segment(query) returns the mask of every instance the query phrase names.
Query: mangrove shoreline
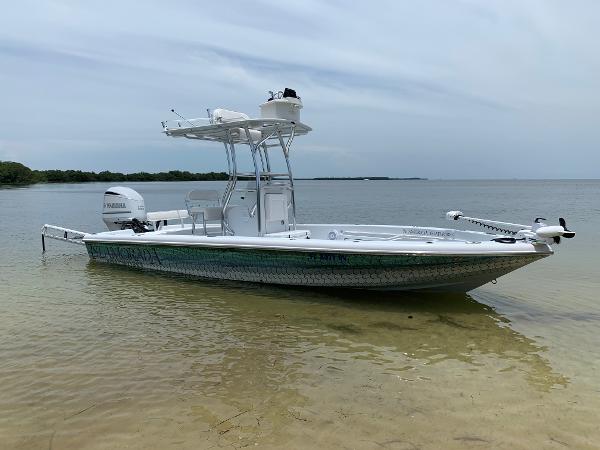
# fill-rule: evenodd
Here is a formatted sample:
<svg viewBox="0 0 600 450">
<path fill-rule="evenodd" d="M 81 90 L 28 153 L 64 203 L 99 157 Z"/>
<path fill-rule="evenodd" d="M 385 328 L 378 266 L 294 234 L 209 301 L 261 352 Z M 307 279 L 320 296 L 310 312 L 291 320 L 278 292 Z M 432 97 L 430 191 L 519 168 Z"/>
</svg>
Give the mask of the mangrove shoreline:
<svg viewBox="0 0 600 450">
<path fill-rule="evenodd" d="M 228 181 L 228 174 L 224 172 L 193 173 L 188 171 L 181 171 L 177 170 L 165 172 L 151 173 L 147 172 L 125 173 L 105 171 L 98 172 L 75 170 L 33 170 L 21 163 L 9 161 L 0 161 L 0 185 L 28 185 L 40 183 L 75 183 L 98 182 L 129 182 L 176 181 Z M 390 180 L 426 180 L 426 178 L 398 178 L 376 176 L 372 177 L 331 177 L 295 178 L 299 180 L 371 180 L 375 181 Z"/>
</svg>

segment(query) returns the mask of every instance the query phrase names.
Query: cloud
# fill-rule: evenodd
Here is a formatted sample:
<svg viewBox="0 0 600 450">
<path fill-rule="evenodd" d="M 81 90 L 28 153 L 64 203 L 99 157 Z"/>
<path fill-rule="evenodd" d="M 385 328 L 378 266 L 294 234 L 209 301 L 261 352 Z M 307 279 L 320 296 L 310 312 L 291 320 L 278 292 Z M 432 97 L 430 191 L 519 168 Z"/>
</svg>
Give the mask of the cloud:
<svg viewBox="0 0 600 450">
<path fill-rule="evenodd" d="M 20 156 L 22 161 L 37 167 L 53 164 L 52 154 L 61 155 L 54 166 L 139 170 L 190 169 L 183 158 L 170 157 L 175 148 L 196 148 L 197 144 L 170 140 L 160 134 L 160 120 L 168 119 L 171 106 L 189 117 L 205 116 L 205 109 L 223 106 L 256 114 L 267 90 L 293 86 L 304 99 L 303 117 L 316 131 L 294 144 L 299 147 L 344 149 L 327 159 L 316 151 L 298 151 L 295 166 L 302 176 L 379 174 L 395 176 L 414 175 L 431 177 L 512 176 L 541 177 L 550 176 L 581 177 L 596 176 L 598 140 L 593 119 L 600 111 L 600 42 L 594 19 L 600 12 L 600 4 L 594 2 L 524 1 L 425 0 L 421 2 L 384 2 L 378 5 L 323 1 L 197 3 L 192 1 L 128 3 L 110 2 L 24 1 L 5 5 L 0 23 L 0 91 L 3 103 L 0 160 Z M 535 155 L 535 164 L 522 166 L 522 158 L 500 169 L 488 163 L 501 154 L 517 158 L 522 154 Z M 567 151 L 573 156 L 557 170 L 555 161 Z M 128 156 L 121 161 L 104 157 L 126 151 Z M 214 167 L 200 167 L 196 170 L 221 169 L 220 160 L 213 158 Z M 432 163 L 419 163 L 419 154 Z M 366 147 L 373 157 L 364 158 Z"/>
</svg>

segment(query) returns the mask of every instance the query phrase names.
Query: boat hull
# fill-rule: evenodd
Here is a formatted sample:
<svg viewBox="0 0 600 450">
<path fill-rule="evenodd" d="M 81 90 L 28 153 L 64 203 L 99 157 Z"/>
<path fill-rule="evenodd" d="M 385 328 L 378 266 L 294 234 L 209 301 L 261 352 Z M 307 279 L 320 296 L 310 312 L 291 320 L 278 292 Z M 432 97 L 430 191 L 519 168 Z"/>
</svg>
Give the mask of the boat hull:
<svg viewBox="0 0 600 450">
<path fill-rule="evenodd" d="M 383 290 L 433 290 L 466 292 L 547 255 L 543 253 L 496 255 L 469 254 L 465 255 L 385 254 L 262 249 L 171 245 L 150 243 L 140 244 L 112 242 L 85 242 L 90 259 L 98 262 L 116 264 L 142 269 L 155 270 L 190 275 L 204 278 L 311 287 L 336 287 Z"/>
</svg>

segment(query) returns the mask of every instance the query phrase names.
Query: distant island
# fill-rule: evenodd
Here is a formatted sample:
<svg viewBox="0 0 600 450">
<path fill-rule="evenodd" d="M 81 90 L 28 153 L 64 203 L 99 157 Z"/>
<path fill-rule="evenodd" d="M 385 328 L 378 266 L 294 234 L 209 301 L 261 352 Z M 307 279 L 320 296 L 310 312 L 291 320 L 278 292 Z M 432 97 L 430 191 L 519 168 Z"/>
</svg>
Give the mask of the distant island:
<svg viewBox="0 0 600 450">
<path fill-rule="evenodd" d="M 402 178 L 391 177 L 377 176 L 368 176 L 366 177 L 362 176 L 360 177 L 326 177 L 304 178 L 296 178 L 299 180 L 356 180 L 361 180 L 368 181 L 375 180 L 373 181 L 390 180 L 427 180 L 427 178 L 412 177 Z"/>
<path fill-rule="evenodd" d="M 8 161 L 0 161 L 0 185 L 23 185 L 41 183 L 74 183 L 97 182 L 140 182 L 163 181 L 228 181 L 228 174 L 224 172 L 195 173 L 177 170 L 157 173 L 139 172 L 126 174 L 118 172 L 103 171 L 99 172 L 75 170 L 33 170 L 21 163 Z M 296 180 L 426 180 L 426 178 L 398 178 L 374 176 L 372 177 L 332 177 L 298 178 Z M 249 177 L 243 177 L 239 179 L 253 179 Z"/>
<path fill-rule="evenodd" d="M 220 181 L 228 179 L 228 174 L 224 172 L 192 173 L 188 171 L 174 171 L 154 173 L 142 172 L 125 174 L 118 172 L 103 171 L 98 173 L 78 170 L 33 170 L 20 163 L 7 161 L 0 161 L 0 184 L 7 185 L 22 185 L 40 183 L 72 183 L 95 182 L 121 182 L 125 181 L 132 182 L 163 181 Z"/>
</svg>

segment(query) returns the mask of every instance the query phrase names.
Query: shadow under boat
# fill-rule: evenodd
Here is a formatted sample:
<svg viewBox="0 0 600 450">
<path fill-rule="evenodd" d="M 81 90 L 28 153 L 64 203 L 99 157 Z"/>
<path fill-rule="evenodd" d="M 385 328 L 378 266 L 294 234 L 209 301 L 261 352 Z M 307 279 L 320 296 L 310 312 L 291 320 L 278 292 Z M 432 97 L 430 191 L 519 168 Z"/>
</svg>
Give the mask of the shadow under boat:
<svg viewBox="0 0 600 450">
<path fill-rule="evenodd" d="M 541 390 L 567 386 L 569 380 L 553 370 L 549 361 L 543 354 L 546 349 L 533 339 L 513 330 L 508 319 L 467 294 L 407 292 L 380 292 L 346 289 L 285 288 L 278 286 L 225 281 L 199 281 L 194 277 L 124 268 L 90 262 L 86 270 L 90 295 L 108 305 L 118 302 L 120 308 L 134 308 L 139 320 L 159 324 L 163 333 L 178 335 L 181 331 L 178 324 L 171 321 L 161 323 L 165 309 L 181 318 L 187 329 L 178 342 L 182 352 L 196 353 L 203 340 L 210 339 L 223 343 L 223 355 L 231 353 L 244 360 L 239 354 L 241 348 L 252 348 L 252 366 L 271 373 L 269 364 L 275 351 L 280 358 L 295 359 L 300 351 L 304 354 L 330 352 L 348 357 L 366 357 L 392 372 L 414 369 L 420 366 L 440 364 L 448 360 L 459 361 L 472 369 L 483 368 L 492 357 L 503 370 L 525 373 L 529 383 Z M 229 369 L 223 366 L 224 378 Z M 281 377 L 276 374 L 271 374 L 273 380 Z M 127 295 L 126 300 L 114 294 Z M 236 342 L 230 349 L 227 342 Z M 207 330 L 214 334 L 209 339 Z"/>
</svg>

